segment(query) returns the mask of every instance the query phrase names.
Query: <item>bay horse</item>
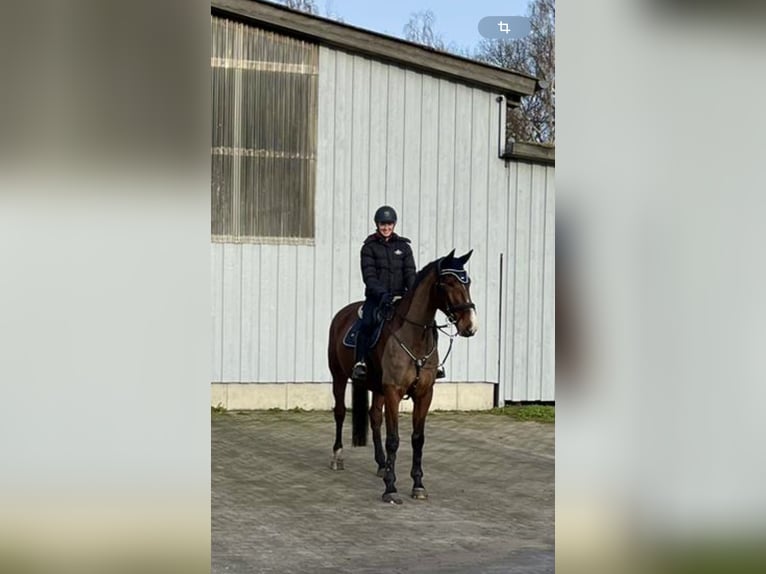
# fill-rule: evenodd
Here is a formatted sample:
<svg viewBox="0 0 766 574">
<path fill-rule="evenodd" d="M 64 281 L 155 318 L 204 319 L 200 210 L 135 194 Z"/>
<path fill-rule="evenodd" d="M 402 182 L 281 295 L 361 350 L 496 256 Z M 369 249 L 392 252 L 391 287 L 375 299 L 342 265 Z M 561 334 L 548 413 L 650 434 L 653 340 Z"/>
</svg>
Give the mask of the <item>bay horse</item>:
<svg viewBox="0 0 766 574">
<path fill-rule="evenodd" d="M 367 416 L 369 407 L 369 424 L 372 429 L 375 460 L 378 466 L 378 475 L 384 479 L 385 489 L 382 497 L 385 502 L 402 504 L 396 488 L 395 462 L 399 443 L 398 423 L 399 403 L 406 395 L 413 399 L 412 464 L 413 498 L 426 499 L 427 493 L 422 481 L 422 455 L 425 421 L 431 403 L 436 371 L 438 365 L 437 330 L 446 327 L 437 325 L 434 319 L 437 309 L 442 311 L 456 330 L 456 334 L 449 334 L 451 343 L 455 336 L 472 337 L 478 329 L 476 309 L 470 295 L 470 279 L 464 266 L 474 250 L 456 258 L 453 249 L 448 255 L 431 262 L 418 272 L 413 286 L 389 312 L 385 320 L 378 342 L 368 355 L 366 381 L 353 381 L 352 400 L 352 446 L 365 446 L 367 441 Z M 343 469 L 342 446 L 342 429 L 346 411 L 345 390 L 354 365 L 354 350 L 344 345 L 343 338 L 357 318 L 361 301 L 344 306 L 333 318 L 329 332 L 328 361 L 333 380 L 334 412 L 336 431 L 331 467 L 335 470 Z M 384 404 L 386 427 L 385 457 L 380 433 Z M 373 395 L 372 407 L 369 406 L 368 389 Z"/>
</svg>

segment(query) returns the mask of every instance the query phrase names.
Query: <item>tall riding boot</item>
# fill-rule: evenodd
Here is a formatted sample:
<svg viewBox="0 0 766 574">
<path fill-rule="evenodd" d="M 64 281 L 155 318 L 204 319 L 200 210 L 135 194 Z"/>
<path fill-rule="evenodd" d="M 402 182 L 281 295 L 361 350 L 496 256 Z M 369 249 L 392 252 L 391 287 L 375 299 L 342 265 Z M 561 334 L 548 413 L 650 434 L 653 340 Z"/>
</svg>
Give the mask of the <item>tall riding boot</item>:
<svg viewBox="0 0 766 574">
<path fill-rule="evenodd" d="M 367 352 L 367 335 L 364 328 L 363 328 L 358 331 L 356 340 L 355 353 L 356 362 L 351 375 L 352 380 L 366 380 L 367 368 L 365 363 Z"/>
</svg>

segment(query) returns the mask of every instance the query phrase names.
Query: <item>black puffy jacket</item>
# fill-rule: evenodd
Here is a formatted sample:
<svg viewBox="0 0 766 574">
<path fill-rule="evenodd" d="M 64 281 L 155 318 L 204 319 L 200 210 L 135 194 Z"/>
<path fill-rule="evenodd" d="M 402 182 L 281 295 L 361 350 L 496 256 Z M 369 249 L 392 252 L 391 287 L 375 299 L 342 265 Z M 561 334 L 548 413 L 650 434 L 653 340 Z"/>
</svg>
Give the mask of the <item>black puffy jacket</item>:
<svg viewBox="0 0 766 574">
<path fill-rule="evenodd" d="M 362 277 L 366 287 L 365 292 L 365 297 L 379 297 L 384 294 L 402 295 L 413 286 L 416 274 L 416 268 L 409 240 L 394 233 L 387 242 L 379 233 L 374 233 L 366 238 L 361 249 L 361 265 Z"/>
</svg>

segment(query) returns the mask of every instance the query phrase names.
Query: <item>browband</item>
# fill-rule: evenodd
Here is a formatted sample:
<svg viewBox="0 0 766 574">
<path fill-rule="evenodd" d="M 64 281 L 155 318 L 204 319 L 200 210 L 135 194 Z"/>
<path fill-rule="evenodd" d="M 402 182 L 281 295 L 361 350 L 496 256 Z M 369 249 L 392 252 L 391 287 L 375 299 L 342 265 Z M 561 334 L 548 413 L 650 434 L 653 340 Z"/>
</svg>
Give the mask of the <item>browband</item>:
<svg viewBox="0 0 766 574">
<path fill-rule="evenodd" d="M 450 269 L 443 269 L 440 271 L 440 275 L 450 274 L 456 277 L 461 283 L 466 284 L 470 284 L 470 279 L 466 270 Z"/>
</svg>

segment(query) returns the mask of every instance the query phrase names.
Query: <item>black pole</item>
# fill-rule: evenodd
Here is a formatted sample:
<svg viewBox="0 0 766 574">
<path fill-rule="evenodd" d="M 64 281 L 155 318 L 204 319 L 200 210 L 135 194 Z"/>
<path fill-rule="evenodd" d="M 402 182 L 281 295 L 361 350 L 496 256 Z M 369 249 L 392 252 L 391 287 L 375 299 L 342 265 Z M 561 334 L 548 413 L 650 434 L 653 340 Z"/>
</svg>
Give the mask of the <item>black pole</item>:
<svg viewBox="0 0 766 574">
<path fill-rule="evenodd" d="M 501 373 L 501 362 L 502 340 L 502 317 L 503 295 L 503 253 L 500 253 L 499 264 L 499 294 L 498 317 L 498 346 L 497 369 L 498 392 L 495 395 L 495 407 L 501 406 L 500 405 L 499 389 L 502 383 L 500 379 Z"/>
</svg>

